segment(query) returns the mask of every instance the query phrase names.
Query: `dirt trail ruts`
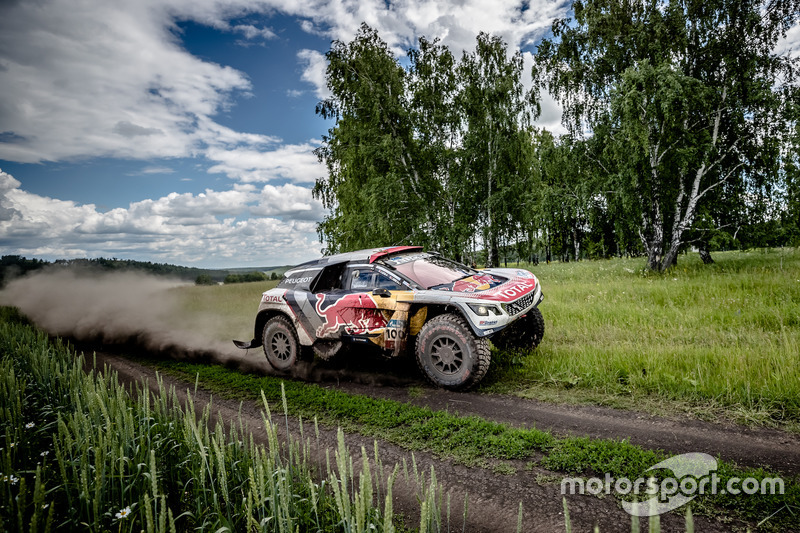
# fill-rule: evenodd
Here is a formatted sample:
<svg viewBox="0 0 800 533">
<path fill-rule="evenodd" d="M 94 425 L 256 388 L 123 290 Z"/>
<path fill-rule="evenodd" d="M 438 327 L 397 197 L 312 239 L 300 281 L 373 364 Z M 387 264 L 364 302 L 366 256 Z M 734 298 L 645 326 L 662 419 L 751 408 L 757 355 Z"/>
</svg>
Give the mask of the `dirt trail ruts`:
<svg viewBox="0 0 800 533">
<path fill-rule="evenodd" d="M 407 387 L 384 386 L 375 387 L 357 383 L 340 381 L 325 386 L 355 394 L 396 400 L 437 410 L 445 410 L 462 415 L 473 415 L 519 427 L 549 430 L 558 435 L 585 436 L 606 439 L 627 439 L 633 444 L 652 449 L 661 449 L 676 454 L 700 451 L 748 467 L 764 467 L 788 476 L 800 476 L 800 436 L 766 428 L 751 428 L 728 423 L 714 423 L 695 420 L 674 420 L 641 413 L 594 406 L 557 405 L 510 396 L 456 393 L 429 387 L 424 388 L 421 395 L 410 396 Z"/>
<path fill-rule="evenodd" d="M 538 468 L 527 469 L 524 461 L 511 462 L 517 472 L 510 475 L 496 474 L 489 469 L 476 467 L 470 468 L 437 458 L 428 453 L 414 452 L 419 470 L 429 473 L 432 466 L 435 470 L 438 482 L 451 497 L 451 529 L 461 531 L 464 500 L 468 494 L 468 515 L 465 532 L 512 532 L 517 530 L 517 520 L 520 501 L 523 507 L 523 532 L 559 532 L 565 530 L 560 483 L 563 475 Z M 523 400 L 472 394 L 457 394 L 428 388 L 421 398 L 408 398 L 408 389 L 394 386 L 368 386 L 339 380 L 338 384 L 327 382 L 320 385 L 372 396 L 393 398 L 437 409 L 445 408 L 465 414 L 473 414 L 528 427 L 534 422 L 522 413 L 544 411 L 560 429 L 552 428 L 559 433 L 581 422 L 580 418 L 573 408 L 565 408 L 564 413 L 574 415 L 561 425 L 556 423 L 560 407 L 540 405 Z M 630 519 L 614 498 L 575 495 L 567 497 L 574 531 L 592 531 L 596 523 L 602 532 L 630 531 Z M 155 371 L 115 354 L 96 352 L 97 368 L 108 367 L 118 372 L 122 383 L 147 380 L 151 389 L 156 388 Z M 261 424 L 260 402 L 241 402 L 214 396 L 214 413 L 220 413 L 224 420 L 236 420 L 240 412 L 258 440 L 265 440 L 265 434 L 257 432 Z M 410 527 L 417 527 L 419 508 L 415 488 L 404 482 L 401 475 L 395 489 L 395 510 L 405 516 Z M 411 452 L 396 445 L 379 441 L 380 457 L 387 470 L 404 461 L 411 467 Z M 325 448 L 336 448 L 336 428 L 321 428 L 320 448 L 312 447 L 312 460 L 325 465 Z M 355 434 L 346 434 L 346 444 L 357 458 L 363 445 L 371 455 L 374 439 Z M 735 524 L 712 521 L 703 517 L 695 517 L 696 530 L 705 532 L 730 531 Z M 664 532 L 685 530 L 683 516 L 668 513 L 660 518 Z M 166 386 L 174 386 L 179 393 L 194 388 L 194 384 L 163 376 Z M 199 410 L 210 400 L 210 393 L 199 389 L 194 399 Z M 597 413 L 587 417 L 594 425 L 602 426 L 604 417 Z M 618 424 L 622 425 L 624 420 L 641 420 L 623 413 Z M 621 437 L 611 428 L 606 436 Z M 536 418 L 537 427 L 544 428 L 541 418 Z M 296 421 L 290 431 L 299 434 Z M 661 433 L 653 433 L 652 439 L 660 438 Z M 279 431 L 285 433 L 283 424 L 278 424 Z M 691 451 L 705 451 L 691 447 Z"/>
</svg>

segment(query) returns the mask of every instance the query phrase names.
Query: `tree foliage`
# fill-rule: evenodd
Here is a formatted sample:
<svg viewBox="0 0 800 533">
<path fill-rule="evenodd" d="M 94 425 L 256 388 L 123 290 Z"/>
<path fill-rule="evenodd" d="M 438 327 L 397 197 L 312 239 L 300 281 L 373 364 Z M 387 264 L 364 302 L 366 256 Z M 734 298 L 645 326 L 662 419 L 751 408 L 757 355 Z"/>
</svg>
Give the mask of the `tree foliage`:
<svg viewBox="0 0 800 533">
<path fill-rule="evenodd" d="M 587 130 L 602 140 L 602 152 L 595 155 L 599 172 L 605 176 L 607 187 L 622 198 L 620 216 L 638 222 L 638 233 L 651 269 L 664 270 L 674 263 L 692 228 L 703 242 L 703 224 L 732 213 L 751 216 L 759 210 L 758 197 L 769 196 L 781 173 L 781 149 L 792 126 L 786 107 L 797 89 L 792 84 L 797 68 L 796 61 L 774 54 L 777 41 L 798 20 L 798 1 L 761 2 L 733 0 L 625 1 L 589 0 L 574 3 L 575 20 L 558 20 L 553 27 L 554 37 L 541 43 L 535 74 L 540 88 L 549 88 L 565 107 L 565 121 L 574 135 L 581 136 Z"/>
<path fill-rule="evenodd" d="M 675 264 L 679 253 L 694 245 L 708 262 L 710 249 L 781 245 L 800 240 L 798 209 L 799 157 L 797 59 L 775 53 L 779 41 L 800 18 L 800 0 L 582 0 L 573 3 L 574 18 L 555 21 L 550 38 L 540 43 L 533 67 L 533 91 L 524 89 L 522 55 L 495 36 L 479 33 L 474 48 L 457 57 L 442 43 L 422 37 L 401 61 L 373 29 L 363 24 L 352 42 L 335 41 L 328 53 L 327 83 L 332 96 L 317 106 L 318 115 L 334 121 L 316 154 L 327 165 L 328 177 L 317 181 L 314 192 L 330 212 L 317 229 L 328 253 L 382 245 L 419 244 L 463 260 L 495 266 L 510 258 L 535 261 L 540 258 L 568 260 L 616 255 L 645 255 L 650 269 L 662 271 Z M 558 137 L 530 125 L 538 112 L 538 93 L 548 89 L 563 106 L 567 134 Z"/>
<path fill-rule="evenodd" d="M 404 69 L 375 31 L 363 24 L 352 42 L 335 41 L 328 53 L 327 84 L 333 96 L 317 105 L 318 115 L 336 120 L 316 154 L 328 167 L 328 177 L 317 181 L 314 193 L 331 212 L 318 228 L 329 253 L 384 244 L 414 243 L 439 249 L 464 258 L 477 239 L 489 244 L 489 264 L 497 264 L 498 238 L 511 233 L 515 192 L 520 186 L 519 176 L 530 172 L 529 150 L 530 140 L 526 119 L 530 106 L 521 84 L 522 60 L 520 53 L 510 54 L 501 39 L 484 34 L 478 35 L 476 49 L 457 62 L 450 51 L 436 41 L 420 40 L 419 47 L 409 53 L 409 69 Z"/>
</svg>

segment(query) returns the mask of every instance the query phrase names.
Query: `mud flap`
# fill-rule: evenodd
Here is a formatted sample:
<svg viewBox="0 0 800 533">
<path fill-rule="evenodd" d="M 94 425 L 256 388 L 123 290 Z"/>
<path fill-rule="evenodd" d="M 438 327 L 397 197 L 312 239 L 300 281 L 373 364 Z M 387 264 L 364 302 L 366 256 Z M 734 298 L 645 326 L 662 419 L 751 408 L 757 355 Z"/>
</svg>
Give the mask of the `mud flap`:
<svg viewBox="0 0 800 533">
<path fill-rule="evenodd" d="M 256 348 L 261 346 L 261 342 L 255 339 L 251 339 L 253 340 L 247 342 L 243 341 L 234 340 L 232 341 L 237 348 L 242 349 Z"/>
</svg>

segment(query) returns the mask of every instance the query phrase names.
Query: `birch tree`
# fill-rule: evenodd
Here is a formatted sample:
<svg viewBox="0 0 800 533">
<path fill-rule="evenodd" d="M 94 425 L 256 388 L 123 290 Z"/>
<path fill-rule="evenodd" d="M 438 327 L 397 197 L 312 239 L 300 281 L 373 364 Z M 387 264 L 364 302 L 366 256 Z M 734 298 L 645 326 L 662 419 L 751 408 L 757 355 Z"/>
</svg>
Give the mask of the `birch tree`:
<svg viewBox="0 0 800 533">
<path fill-rule="evenodd" d="M 800 4 L 797 0 L 770 1 L 712 0 L 647 1 L 637 0 L 590 0 L 574 4 L 575 21 L 559 20 L 553 26 L 554 37 L 541 45 L 534 73 L 540 88 L 549 88 L 565 107 L 565 122 L 574 134 L 603 134 L 604 157 L 595 158 L 612 188 L 625 199 L 626 216 L 638 220 L 640 238 L 651 269 L 662 271 L 674 264 L 701 207 L 709 207 L 711 198 L 730 185 L 746 193 L 768 186 L 779 174 L 780 148 L 791 125 L 784 112 L 788 97 L 793 93 L 797 62 L 775 54 L 776 43 L 799 18 Z"/>
<path fill-rule="evenodd" d="M 419 148 L 415 139 L 407 91 L 407 74 L 375 30 L 363 24 L 352 42 L 334 41 L 327 55 L 326 82 L 333 96 L 317 105 L 317 113 L 324 118 L 335 119 L 335 124 L 323 138 L 323 143 L 316 153 L 327 166 L 329 176 L 316 182 L 314 194 L 331 212 L 318 227 L 321 240 L 328 243 L 328 254 L 378 245 L 417 243 L 427 245 L 430 233 L 429 199 L 438 195 L 437 182 L 418 168 Z"/>
<path fill-rule="evenodd" d="M 525 173 L 530 172 L 528 156 L 532 147 L 531 138 L 526 128 L 533 106 L 521 83 L 522 57 L 520 51 L 509 55 L 506 44 L 500 38 L 480 33 L 474 52 L 464 54 L 458 69 L 463 85 L 458 105 L 466 121 L 462 144 L 463 181 L 472 193 L 472 200 L 479 209 L 478 217 L 487 254 L 487 266 L 499 266 L 499 243 L 503 235 L 509 235 L 515 231 L 514 224 L 522 204 L 514 186 L 525 180 Z"/>
</svg>

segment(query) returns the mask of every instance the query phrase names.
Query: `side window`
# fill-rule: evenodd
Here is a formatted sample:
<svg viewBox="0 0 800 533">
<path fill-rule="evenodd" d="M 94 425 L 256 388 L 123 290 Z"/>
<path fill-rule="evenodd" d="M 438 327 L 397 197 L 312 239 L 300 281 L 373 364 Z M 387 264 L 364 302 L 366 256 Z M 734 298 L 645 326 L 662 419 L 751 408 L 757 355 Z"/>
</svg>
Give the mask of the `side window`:
<svg viewBox="0 0 800 533">
<path fill-rule="evenodd" d="M 395 281 L 388 276 L 380 272 L 376 272 L 376 281 L 375 288 L 384 288 L 388 290 L 407 290 L 407 288 L 402 286 L 401 284 Z"/>
<path fill-rule="evenodd" d="M 356 268 L 350 271 L 350 289 L 357 290 L 366 290 L 374 288 L 373 278 L 374 280 L 374 270 L 367 268 Z"/>
<path fill-rule="evenodd" d="M 346 265 L 345 263 L 328 265 L 319 276 L 314 284 L 310 289 L 313 292 L 333 291 L 341 288 L 342 274 Z"/>
</svg>

